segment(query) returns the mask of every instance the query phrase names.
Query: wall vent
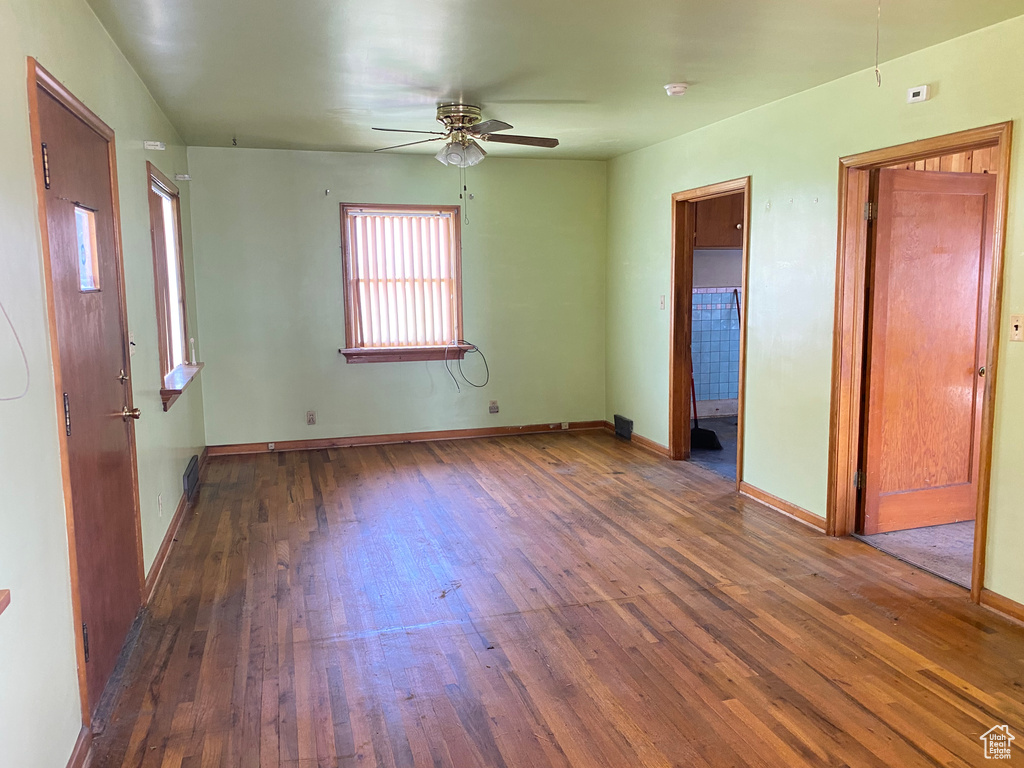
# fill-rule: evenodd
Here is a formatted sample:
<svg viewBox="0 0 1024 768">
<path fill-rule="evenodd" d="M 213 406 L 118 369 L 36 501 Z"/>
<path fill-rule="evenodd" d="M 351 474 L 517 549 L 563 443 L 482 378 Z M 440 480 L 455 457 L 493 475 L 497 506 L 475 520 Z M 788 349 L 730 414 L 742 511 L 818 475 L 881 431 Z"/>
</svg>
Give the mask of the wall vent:
<svg viewBox="0 0 1024 768">
<path fill-rule="evenodd" d="M 191 501 L 199 486 L 199 459 L 198 455 L 194 455 L 190 460 L 183 476 L 183 488 L 186 499 Z"/>
<path fill-rule="evenodd" d="M 631 437 L 633 429 L 633 420 L 627 418 L 617 414 L 614 417 L 615 435 L 626 440 L 631 440 Z"/>
</svg>

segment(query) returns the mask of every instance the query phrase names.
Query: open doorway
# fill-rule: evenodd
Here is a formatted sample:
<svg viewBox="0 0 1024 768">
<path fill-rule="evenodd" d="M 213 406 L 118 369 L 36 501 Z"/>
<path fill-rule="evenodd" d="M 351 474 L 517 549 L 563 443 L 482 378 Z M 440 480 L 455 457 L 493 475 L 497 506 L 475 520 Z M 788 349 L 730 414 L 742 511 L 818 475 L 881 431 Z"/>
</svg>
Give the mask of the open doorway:
<svg viewBox="0 0 1024 768">
<path fill-rule="evenodd" d="M 979 600 L 983 570 L 996 356 L 1010 130 L 1008 123 L 842 160 L 842 203 L 830 463 L 829 531 L 837 535 L 853 534 L 879 549 L 965 587 Z"/>
<path fill-rule="evenodd" d="M 670 410 L 670 451 L 673 459 L 690 460 L 739 484 L 742 468 L 742 417 L 744 329 L 750 180 L 746 178 L 673 194 L 673 242 Z"/>
</svg>

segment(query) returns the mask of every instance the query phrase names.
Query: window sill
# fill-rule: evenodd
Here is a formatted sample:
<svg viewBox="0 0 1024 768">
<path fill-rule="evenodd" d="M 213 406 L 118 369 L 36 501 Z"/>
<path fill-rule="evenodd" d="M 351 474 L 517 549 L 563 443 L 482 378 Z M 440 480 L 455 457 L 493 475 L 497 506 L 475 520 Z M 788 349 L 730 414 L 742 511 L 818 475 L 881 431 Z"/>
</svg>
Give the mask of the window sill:
<svg viewBox="0 0 1024 768">
<path fill-rule="evenodd" d="M 339 353 L 345 356 L 347 363 L 374 363 L 455 360 L 460 360 L 464 358 L 465 354 L 471 347 L 466 345 L 451 345 L 449 346 L 414 347 L 378 348 L 355 348 L 339 349 Z"/>
<path fill-rule="evenodd" d="M 195 365 L 182 364 L 175 368 L 164 377 L 163 386 L 160 391 L 164 411 L 167 412 L 171 406 L 198 375 L 204 366 L 203 362 Z"/>
<path fill-rule="evenodd" d="M 10 602 L 10 590 L 0 590 L 0 613 L 1 615 L 8 606 L 9 606 Z"/>
</svg>

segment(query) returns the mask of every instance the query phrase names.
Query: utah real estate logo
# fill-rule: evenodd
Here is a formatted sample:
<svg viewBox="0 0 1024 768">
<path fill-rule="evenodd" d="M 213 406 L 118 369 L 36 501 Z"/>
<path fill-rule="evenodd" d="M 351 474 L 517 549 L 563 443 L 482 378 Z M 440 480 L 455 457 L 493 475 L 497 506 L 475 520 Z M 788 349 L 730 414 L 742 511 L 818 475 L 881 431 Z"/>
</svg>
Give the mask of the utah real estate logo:
<svg viewBox="0 0 1024 768">
<path fill-rule="evenodd" d="M 1011 757 L 1011 744 L 1016 738 L 1011 734 L 1008 725 L 999 725 L 992 728 L 980 737 L 984 744 L 984 756 L 987 759 L 1000 760 L 1009 760 Z"/>
</svg>

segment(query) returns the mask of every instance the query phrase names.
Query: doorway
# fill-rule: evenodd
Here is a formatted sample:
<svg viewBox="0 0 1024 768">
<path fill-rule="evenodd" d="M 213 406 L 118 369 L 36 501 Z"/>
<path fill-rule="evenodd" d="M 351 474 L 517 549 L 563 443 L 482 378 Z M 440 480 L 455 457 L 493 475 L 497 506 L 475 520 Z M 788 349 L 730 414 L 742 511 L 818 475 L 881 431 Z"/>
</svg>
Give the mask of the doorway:
<svg viewBox="0 0 1024 768">
<path fill-rule="evenodd" d="M 842 196 L 831 434 L 828 531 L 836 535 L 852 534 L 882 550 L 969 589 L 977 602 L 982 590 L 994 389 L 999 322 L 999 294 L 1005 217 L 1010 125 L 1004 124 L 843 159 L 841 167 Z"/>
<path fill-rule="evenodd" d="M 672 196 L 673 236 L 671 337 L 670 352 L 670 456 L 677 460 L 689 460 L 738 484 L 742 477 L 743 398 L 749 202 L 750 177 L 681 192 Z"/>
<path fill-rule="evenodd" d="M 113 131 L 31 58 L 29 62 L 30 117 L 36 166 L 45 277 L 58 414 L 58 429 L 64 487 L 81 702 L 84 722 L 89 724 L 142 602 L 143 577 L 134 424 L 141 413 L 133 407 L 119 225 Z"/>
</svg>

